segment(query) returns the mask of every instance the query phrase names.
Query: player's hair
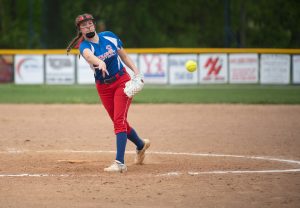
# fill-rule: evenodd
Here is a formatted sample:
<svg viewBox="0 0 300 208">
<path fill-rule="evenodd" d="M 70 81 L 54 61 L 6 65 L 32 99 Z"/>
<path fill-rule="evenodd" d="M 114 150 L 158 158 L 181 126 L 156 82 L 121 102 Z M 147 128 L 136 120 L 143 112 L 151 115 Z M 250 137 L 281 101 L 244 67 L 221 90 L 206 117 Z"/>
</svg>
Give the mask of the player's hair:
<svg viewBox="0 0 300 208">
<path fill-rule="evenodd" d="M 74 49 L 74 46 L 78 44 L 79 40 L 82 39 L 83 36 L 82 35 L 81 31 L 78 31 L 77 36 L 74 38 L 73 39 L 69 44 L 67 48 L 67 54 L 69 54 L 69 52 L 70 52 L 73 47 Z"/>
</svg>

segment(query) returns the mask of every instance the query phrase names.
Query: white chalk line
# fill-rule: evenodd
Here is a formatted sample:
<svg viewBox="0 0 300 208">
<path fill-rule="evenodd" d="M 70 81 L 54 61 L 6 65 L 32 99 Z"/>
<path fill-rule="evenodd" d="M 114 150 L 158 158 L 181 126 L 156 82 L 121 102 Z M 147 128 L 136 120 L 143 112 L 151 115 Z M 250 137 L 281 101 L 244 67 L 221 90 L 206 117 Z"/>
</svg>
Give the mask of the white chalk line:
<svg viewBox="0 0 300 208">
<path fill-rule="evenodd" d="M 159 152 L 156 151 L 152 152 L 147 152 L 147 154 L 168 155 L 181 155 L 188 156 L 211 157 L 222 157 L 241 158 L 254 160 L 258 160 L 273 161 L 288 164 L 295 164 L 300 166 L 300 161 L 294 160 L 283 159 L 266 156 L 255 156 L 235 155 L 225 154 L 203 153 L 195 153 L 173 152 Z M 225 170 L 203 171 L 194 172 L 189 170 L 187 173 L 181 172 L 171 172 L 160 174 L 154 176 L 179 176 L 185 174 L 195 176 L 195 175 L 216 174 L 253 174 L 276 173 L 293 173 L 300 172 L 300 168 L 293 169 L 284 169 L 262 170 Z M 85 150 L 25 150 L 9 149 L 6 151 L 0 151 L 0 154 L 13 154 L 36 153 L 87 153 L 91 154 L 112 153 L 116 153 L 116 151 L 94 150 L 95 151 Z M 51 174 L 43 173 L 39 174 L 31 173 L 21 173 L 19 174 L 0 174 L 0 177 L 70 177 L 75 176 L 73 177 L 77 177 L 80 175 L 56 174 Z M 98 177 L 102 175 L 81 175 L 79 176 L 94 177 Z M 136 154 L 135 151 L 126 151 L 126 154 Z"/>
<path fill-rule="evenodd" d="M 20 174 L 0 174 L 0 177 L 70 177 L 70 175 L 66 174 L 33 174 L 27 173 L 24 173 Z"/>
</svg>

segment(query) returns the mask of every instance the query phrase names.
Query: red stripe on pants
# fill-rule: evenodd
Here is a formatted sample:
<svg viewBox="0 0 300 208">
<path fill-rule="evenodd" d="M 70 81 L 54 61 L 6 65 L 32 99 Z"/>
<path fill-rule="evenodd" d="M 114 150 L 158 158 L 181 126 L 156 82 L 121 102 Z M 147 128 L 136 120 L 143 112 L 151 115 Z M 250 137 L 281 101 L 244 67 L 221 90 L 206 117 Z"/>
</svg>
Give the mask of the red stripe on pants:
<svg viewBox="0 0 300 208">
<path fill-rule="evenodd" d="M 124 90 L 126 82 L 130 80 L 130 76 L 126 73 L 123 75 L 117 80 L 113 83 L 109 84 L 96 84 L 97 91 L 100 98 L 114 125 L 114 130 L 115 134 L 122 132 L 126 132 L 128 135 L 131 129 L 127 121 L 127 115 L 129 107 L 131 103 L 132 99 L 127 97 L 127 96 L 124 92 Z"/>
</svg>

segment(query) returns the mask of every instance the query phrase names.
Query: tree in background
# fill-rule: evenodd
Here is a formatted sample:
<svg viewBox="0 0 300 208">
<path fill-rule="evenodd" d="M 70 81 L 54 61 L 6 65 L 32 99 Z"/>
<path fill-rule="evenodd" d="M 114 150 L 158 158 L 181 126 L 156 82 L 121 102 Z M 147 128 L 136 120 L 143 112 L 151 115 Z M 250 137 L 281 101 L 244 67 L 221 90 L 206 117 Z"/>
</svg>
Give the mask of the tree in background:
<svg viewBox="0 0 300 208">
<path fill-rule="evenodd" d="M 233 26 L 232 30 L 235 32 L 237 43 L 232 44 L 233 47 L 252 47 L 281 48 L 299 48 L 300 46 L 300 5 L 300 1 L 296 0 L 262 0 L 258 1 L 250 0 L 231 0 Z"/>
<path fill-rule="evenodd" d="M 256 48 L 260 47 L 271 48 L 300 48 L 300 1 L 296 0 L 179 0 L 108 0 L 66 0 L 62 1 L 56 0 L 0 0 L 0 48 L 65 48 L 67 44 L 76 34 L 76 29 L 74 25 L 74 20 L 77 15 L 84 13 L 92 13 L 99 20 L 105 22 L 107 30 L 112 30 L 126 43 L 125 47 L 129 48 L 148 47 L 203 47 L 210 48 L 237 47 Z"/>
<path fill-rule="evenodd" d="M 40 24 L 41 10 L 41 0 L 29 0 L 25 1 L 21 0 L 0 0 L 0 37 L 0 48 L 33 48 L 40 47 L 40 35 L 42 25 Z"/>
</svg>

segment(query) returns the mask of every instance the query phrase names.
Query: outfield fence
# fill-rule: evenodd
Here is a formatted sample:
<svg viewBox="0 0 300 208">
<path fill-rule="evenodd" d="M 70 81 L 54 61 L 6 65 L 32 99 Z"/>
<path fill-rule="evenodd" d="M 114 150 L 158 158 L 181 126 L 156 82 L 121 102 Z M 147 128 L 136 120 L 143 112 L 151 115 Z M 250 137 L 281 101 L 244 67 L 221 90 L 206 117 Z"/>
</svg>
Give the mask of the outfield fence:
<svg viewBox="0 0 300 208">
<path fill-rule="evenodd" d="M 152 49 L 127 49 L 128 53 L 143 75 L 147 84 L 167 84 L 174 85 L 189 84 L 193 85 L 202 84 L 232 84 L 277 84 L 281 85 L 294 84 L 300 84 L 300 49 L 211 49 L 189 48 L 160 48 Z M 93 72 L 83 58 L 78 56 L 78 52 L 74 51 L 68 56 L 65 50 L 0 50 L 0 83 L 30 84 L 90 84 L 94 83 Z M 189 60 L 197 61 L 198 67 L 194 73 L 188 72 L 185 68 L 185 63 Z"/>
</svg>

